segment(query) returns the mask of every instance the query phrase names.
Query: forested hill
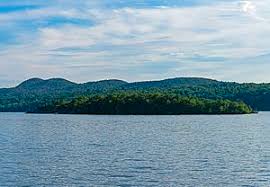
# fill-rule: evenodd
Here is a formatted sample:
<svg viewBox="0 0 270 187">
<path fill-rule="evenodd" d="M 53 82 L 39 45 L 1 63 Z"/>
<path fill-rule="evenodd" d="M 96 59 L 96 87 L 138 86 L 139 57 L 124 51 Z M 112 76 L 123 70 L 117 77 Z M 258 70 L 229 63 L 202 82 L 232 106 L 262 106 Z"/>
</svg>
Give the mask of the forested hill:
<svg viewBox="0 0 270 187">
<path fill-rule="evenodd" d="M 91 96 L 87 97 L 85 96 L 74 99 L 70 102 L 60 101 L 39 107 L 33 111 L 28 111 L 31 113 L 47 113 L 70 114 L 95 114 L 118 115 L 169 115 L 192 114 L 249 114 L 254 112 L 249 106 L 242 102 L 238 102 L 226 100 L 214 100 L 191 97 L 186 97 L 168 94 L 157 93 L 153 94 L 150 93 L 126 92 L 124 93 L 117 93 L 102 95 Z"/>
<path fill-rule="evenodd" d="M 36 78 L 25 81 L 13 88 L 0 89 L 0 111 L 28 111 L 57 100 L 65 100 L 69 101 L 81 96 L 88 96 L 105 94 L 119 92 L 129 92 L 152 93 L 173 94 L 179 96 L 184 96 L 211 99 L 227 99 L 235 101 L 242 101 L 249 105 L 256 110 L 270 110 L 270 84 L 242 84 L 230 82 L 223 82 L 210 79 L 200 78 L 178 78 L 155 81 L 150 81 L 131 83 L 120 80 L 106 80 L 79 84 L 63 79 L 58 78 L 46 80 Z"/>
<path fill-rule="evenodd" d="M 50 93 L 61 92 L 59 93 L 68 92 L 79 92 L 98 91 L 102 91 L 112 89 L 118 87 L 122 85 L 127 84 L 127 82 L 119 80 L 106 80 L 94 82 L 90 82 L 81 84 L 74 83 L 64 79 L 58 78 L 51 79 L 45 80 L 37 78 L 33 78 L 25 81 L 16 87 L 12 89 L 7 90 L 14 91 L 36 93 L 37 93 L 45 91 Z M 0 93 L 1 95 L 1 91 L 0 89 Z"/>
</svg>

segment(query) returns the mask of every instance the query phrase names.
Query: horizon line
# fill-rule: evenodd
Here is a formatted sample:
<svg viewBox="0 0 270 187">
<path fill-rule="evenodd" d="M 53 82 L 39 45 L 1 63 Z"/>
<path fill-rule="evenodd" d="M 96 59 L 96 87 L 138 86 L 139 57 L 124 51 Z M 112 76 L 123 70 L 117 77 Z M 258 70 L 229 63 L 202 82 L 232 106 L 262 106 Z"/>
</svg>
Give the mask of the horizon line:
<svg viewBox="0 0 270 187">
<path fill-rule="evenodd" d="M 230 81 L 220 80 L 212 78 L 199 76 L 183 76 L 179 77 L 170 77 L 159 79 L 153 79 L 137 81 L 127 81 L 123 79 L 117 78 L 107 78 L 103 79 L 86 81 L 82 82 L 78 81 L 78 82 L 70 80 L 70 79 L 62 77 L 52 77 L 46 78 L 34 77 L 28 78 L 24 80 L 17 83 L 13 86 L 4 87 L 0 87 L 0 89 L 8 89 L 15 88 L 24 83 L 25 82 L 36 79 L 38 79 L 42 81 L 47 81 L 59 79 L 59 80 L 63 80 L 76 84 L 80 84 L 95 83 L 105 81 L 114 81 L 112 80 L 118 81 L 122 81 L 127 83 L 128 84 L 136 83 L 151 82 L 156 82 L 169 80 L 178 79 L 202 79 L 215 81 L 220 82 L 229 83 L 248 84 L 270 84 L 270 82 L 239 82 L 231 80 Z"/>
</svg>

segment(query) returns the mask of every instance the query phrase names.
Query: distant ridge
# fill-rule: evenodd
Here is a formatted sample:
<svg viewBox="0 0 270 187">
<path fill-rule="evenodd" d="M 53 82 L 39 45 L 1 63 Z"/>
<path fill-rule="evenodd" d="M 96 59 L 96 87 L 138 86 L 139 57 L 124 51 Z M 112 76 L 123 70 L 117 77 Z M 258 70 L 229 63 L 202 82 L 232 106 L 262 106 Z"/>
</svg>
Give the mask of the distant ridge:
<svg viewBox="0 0 270 187">
<path fill-rule="evenodd" d="M 200 85 L 205 85 L 222 84 L 222 82 L 216 80 L 205 78 L 192 77 L 188 78 L 189 77 L 182 77 L 184 78 L 178 77 L 180 78 L 172 78 L 168 79 L 151 81 L 133 82 L 130 83 L 122 80 L 114 79 L 110 79 L 104 80 L 94 81 L 83 83 L 77 83 L 61 78 L 52 78 L 48 79 L 34 78 L 29 79 L 12 88 L 5 88 L 5 90 L 21 91 L 34 92 L 40 92 L 45 90 L 47 91 L 49 90 L 57 92 L 58 91 L 65 91 L 63 92 L 69 91 L 73 92 L 74 91 L 98 91 L 118 88 L 119 89 L 127 90 L 128 89 L 137 89 L 160 88 L 172 88 L 187 85 L 199 86 Z M 0 88 L 0 96 L 3 89 Z"/>
<path fill-rule="evenodd" d="M 38 78 L 32 78 L 23 82 L 17 86 L 16 87 L 16 88 L 21 89 L 29 89 L 44 88 L 48 88 L 53 89 L 58 88 L 62 88 L 72 86 L 77 84 L 65 79 L 59 78 L 54 78 L 46 80 L 45 80 Z"/>
<path fill-rule="evenodd" d="M 193 86 L 206 85 L 221 84 L 222 82 L 215 80 L 206 78 L 190 77 L 182 77 L 184 78 L 178 77 L 180 78 L 171 78 L 162 80 L 152 81 L 147 81 L 130 83 L 130 84 L 125 87 L 129 89 L 132 88 L 141 88 L 139 89 L 146 88 L 160 88 L 158 87 L 167 88 L 172 88 L 180 86 L 189 85 Z"/>
<path fill-rule="evenodd" d="M 93 82 L 79 83 L 75 83 L 65 79 L 61 78 L 42 79 L 38 78 L 31 78 L 21 83 L 17 86 L 9 89 L 21 90 L 25 90 L 34 92 L 37 91 L 41 91 L 46 90 L 46 91 L 50 90 L 54 90 L 55 91 L 68 89 L 70 91 L 88 89 L 97 89 L 99 90 L 104 88 L 110 88 L 121 85 L 126 84 L 127 84 L 127 82 L 120 80 L 113 79 L 97 81 Z"/>
<path fill-rule="evenodd" d="M 213 79 L 196 77 L 179 77 L 175 78 L 171 78 L 160 80 L 149 81 L 131 82 L 130 83 L 126 81 L 117 79 L 108 79 L 96 81 L 91 81 L 83 83 L 77 83 L 61 78 L 53 78 L 47 79 L 35 78 L 31 78 L 27 80 L 24 81 L 17 86 L 14 87 L 17 88 L 28 88 L 44 86 L 48 86 L 61 85 L 61 84 L 66 86 L 79 85 L 88 85 L 101 84 L 99 85 L 106 84 L 111 84 L 122 85 L 126 84 L 133 85 L 152 85 L 150 86 L 157 85 L 155 86 L 165 85 L 169 86 L 174 85 L 176 86 L 180 84 L 182 85 L 185 84 L 202 84 L 200 85 L 209 84 L 213 84 L 222 82 Z"/>
<path fill-rule="evenodd" d="M 135 82 L 130 83 L 122 80 L 114 79 L 95 81 L 83 83 L 75 83 L 65 79 L 59 78 L 46 79 L 34 78 L 25 81 L 13 88 L 4 88 L 0 89 L 0 111 L 26 111 L 41 104 L 45 104 L 60 99 L 71 99 L 80 96 L 111 93 L 116 92 L 142 92 L 153 93 L 164 92 L 181 96 L 186 96 L 210 99 L 227 99 L 237 101 L 242 101 L 246 103 L 256 110 L 270 110 L 270 84 L 239 83 L 218 81 L 213 79 L 196 77 L 180 77 L 176 78 L 171 78 L 162 80 Z"/>
</svg>

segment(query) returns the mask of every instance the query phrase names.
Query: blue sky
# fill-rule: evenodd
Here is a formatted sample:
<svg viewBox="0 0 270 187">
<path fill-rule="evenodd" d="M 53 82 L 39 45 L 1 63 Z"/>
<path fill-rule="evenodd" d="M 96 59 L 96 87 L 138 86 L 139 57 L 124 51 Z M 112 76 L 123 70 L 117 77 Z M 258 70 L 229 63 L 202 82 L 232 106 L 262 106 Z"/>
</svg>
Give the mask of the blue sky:
<svg viewBox="0 0 270 187">
<path fill-rule="evenodd" d="M 159 79 L 174 77 L 190 76 L 205 77 L 228 81 L 249 82 L 270 82 L 269 70 L 270 50 L 270 13 L 269 8 L 270 0 L 240 0 L 125 0 L 46 0 L 0 0 L 0 87 L 12 86 L 27 78 L 36 77 L 46 78 L 55 77 L 62 77 L 79 82 L 112 78 L 123 79 L 129 81 L 135 81 Z"/>
</svg>

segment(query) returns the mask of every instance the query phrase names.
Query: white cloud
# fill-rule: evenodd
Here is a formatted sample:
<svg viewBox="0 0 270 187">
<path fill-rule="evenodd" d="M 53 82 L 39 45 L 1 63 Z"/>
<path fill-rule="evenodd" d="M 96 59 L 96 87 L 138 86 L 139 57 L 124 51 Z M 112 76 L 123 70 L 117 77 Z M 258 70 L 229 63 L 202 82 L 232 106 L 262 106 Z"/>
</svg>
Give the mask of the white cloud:
<svg viewBox="0 0 270 187">
<path fill-rule="evenodd" d="M 243 4 L 242 9 L 244 12 L 252 14 L 256 12 L 256 7 L 252 2 L 248 1 L 244 1 Z"/>
<path fill-rule="evenodd" d="M 263 22 L 259 22 L 245 15 L 239 7 L 237 3 L 224 3 L 220 5 L 191 8 L 174 8 L 134 9 L 128 8 L 111 11 L 105 11 L 96 15 L 90 11 L 92 16 L 100 18 L 97 25 L 87 28 L 81 28 L 77 26 L 71 26 L 59 28 L 45 28 L 41 29 L 40 41 L 49 49 L 72 47 L 85 47 L 93 45 L 111 44 L 112 45 L 127 45 L 144 47 L 147 53 L 151 52 L 154 56 L 164 52 L 173 53 L 177 53 L 180 47 L 184 52 L 193 54 L 193 50 L 206 55 L 217 54 L 225 57 L 232 58 L 246 57 L 253 56 L 259 53 L 264 53 L 268 48 L 269 41 L 265 39 L 261 41 L 258 36 L 268 35 L 270 27 Z M 220 48 L 207 46 L 207 44 L 215 41 L 221 41 L 224 46 Z M 251 5 L 247 5 L 243 9 L 248 10 Z M 227 43 L 231 47 L 224 47 Z"/>
<path fill-rule="evenodd" d="M 20 33 L 19 41 L 20 45 L 9 47 L 2 52 L 1 57 L 0 68 L 7 67 L 7 63 L 12 61 L 18 63 L 22 70 L 26 71 L 30 75 L 53 75 L 44 71 L 57 73 L 57 75 L 66 76 L 76 80 L 95 79 L 101 78 L 98 72 L 114 77 L 132 80 L 144 79 L 143 77 L 178 76 L 182 75 L 215 77 L 225 79 L 242 80 L 241 71 L 246 78 L 246 74 L 242 68 L 248 68 L 254 66 L 254 64 L 236 65 L 251 57 L 262 55 L 269 52 L 269 37 L 270 29 L 268 21 L 270 17 L 266 6 L 270 1 L 264 0 L 258 2 L 253 1 L 225 2 L 208 6 L 178 8 L 162 7 L 140 9 L 132 8 L 126 8 L 111 10 L 99 10 L 85 7 L 82 11 L 72 8 L 50 8 L 0 15 L 0 20 L 4 22 L 28 21 L 34 19 L 42 20 L 47 17 L 59 16 L 94 20 L 95 24 L 87 27 L 73 24 L 52 27 L 39 28 L 33 33 Z M 134 75 L 122 73 L 129 68 L 134 68 L 147 62 L 164 63 L 176 62 L 174 70 L 165 69 L 157 74 L 135 72 Z M 206 59 L 214 59 L 221 56 L 226 62 L 211 62 Z M 85 67 L 86 74 L 78 76 L 78 67 Z M 238 73 L 228 71 L 231 65 L 238 67 Z M 194 57 L 208 57 L 196 62 L 190 60 Z M 110 73 L 104 73 L 104 66 Z M 15 71 L 19 71 L 16 66 L 12 66 Z M 70 72 L 65 71 L 69 68 Z M 253 63 L 259 63 L 254 60 Z M 224 76 L 220 76 L 223 72 Z"/>
<path fill-rule="evenodd" d="M 259 1 L 252 0 L 248 1 L 241 1 L 242 11 L 254 18 L 261 21 L 269 22 L 270 16 L 268 9 L 268 7 L 270 2 L 269 0 Z"/>
</svg>

